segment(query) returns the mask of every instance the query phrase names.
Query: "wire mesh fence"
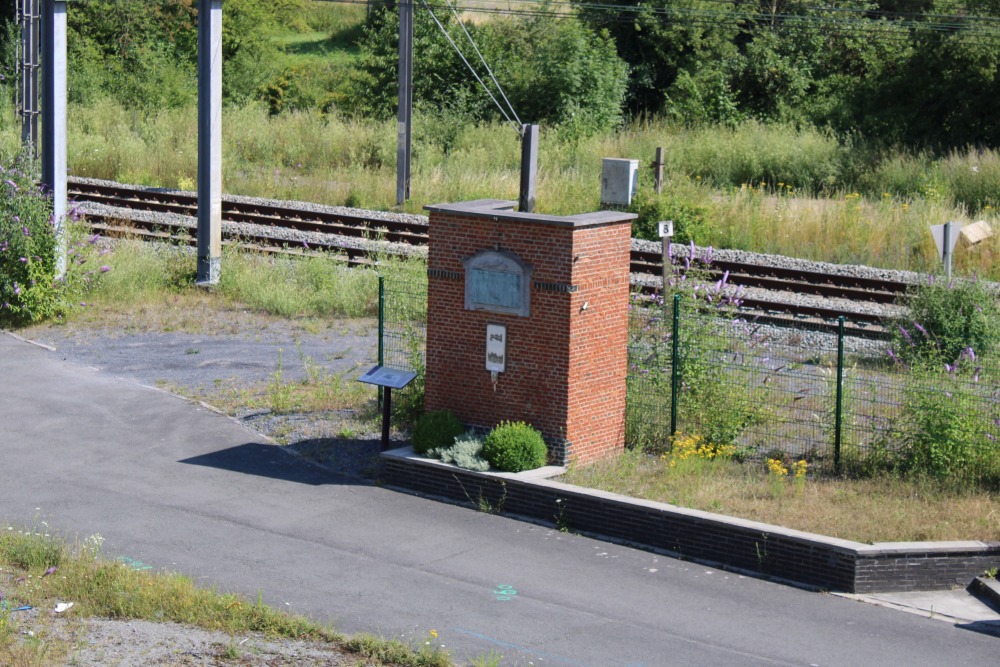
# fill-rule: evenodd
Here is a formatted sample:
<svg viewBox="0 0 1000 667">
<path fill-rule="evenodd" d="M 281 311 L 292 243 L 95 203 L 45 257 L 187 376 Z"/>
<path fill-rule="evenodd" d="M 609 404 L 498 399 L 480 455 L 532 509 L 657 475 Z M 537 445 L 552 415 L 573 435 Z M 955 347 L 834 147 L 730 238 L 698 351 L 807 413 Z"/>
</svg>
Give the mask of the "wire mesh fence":
<svg viewBox="0 0 1000 667">
<path fill-rule="evenodd" d="M 423 395 L 426 341 L 427 301 L 427 288 L 425 282 L 404 281 L 397 278 L 379 276 L 379 336 L 378 363 L 383 366 L 416 372 L 418 377 L 404 389 L 393 394 L 393 421 L 399 424 L 410 424 L 419 416 L 423 407 Z"/>
<path fill-rule="evenodd" d="M 665 451 L 676 434 L 697 436 L 714 445 L 733 445 L 739 458 L 807 459 L 813 471 L 871 473 L 882 471 L 919 472 L 1000 485 L 1000 364 L 968 352 L 952 363 L 906 364 L 893 357 L 889 343 L 846 335 L 818 325 L 775 326 L 740 317 L 734 312 L 702 307 L 690 298 L 682 309 L 636 296 L 630 311 L 626 414 L 626 444 Z M 418 378 L 400 398 L 400 420 L 413 419 L 421 409 L 426 335 L 426 284 L 380 280 L 380 364 L 418 372 Z"/>
<path fill-rule="evenodd" d="M 992 483 L 1000 482 L 1000 368 L 968 349 L 955 362 L 904 363 L 892 354 L 889 343 L 850 337 L 818 327 L 799 324 L 794 327 L 767 325 L 701 306 L 689 298 L 684 306 L 635 300 L 631 309 L 626 435 L 628 445 L 667 450 L 676 434 L 696 436 L 715 446 L 732 446 L 741 458 L 808 459 L 813 471 L 871 473 L 882 471 L 912 472 Z"/>
</svg>

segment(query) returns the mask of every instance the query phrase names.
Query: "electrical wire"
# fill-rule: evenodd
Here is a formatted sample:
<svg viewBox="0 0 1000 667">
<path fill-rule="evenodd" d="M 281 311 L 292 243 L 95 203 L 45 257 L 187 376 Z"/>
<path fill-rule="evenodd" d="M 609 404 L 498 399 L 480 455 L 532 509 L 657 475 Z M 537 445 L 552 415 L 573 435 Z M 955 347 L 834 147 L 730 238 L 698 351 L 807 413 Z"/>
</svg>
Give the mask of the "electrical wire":
<svg viewBox="0 0 1000 667">
<path fill-rule="evenodd" d="M 493 73 L 486 60 L 478 48 L 474 40 L 466 28 L 465 23 L 460 20 L 457 13 L 449 0 L 445 0 L 449 7 L 456 21 L 460 26 L 479 57 L 491 79 L 496 87 L 511 113 L 519 126 L 523 125 L 521 121 L 513 107 Z"/>
<path fill-rule="evenodd" d="M 499 104 L 494 96 L 472 66 L 465 57 L 461 50 L 457 45 L 429 6 L 426 0 L 420 0 L 428 10 L 432 18 L 462 60 L 504 117 L 514 128 L 520 137 L 522 134 L 522 127 L 511 119 L 504 108 Z"/>
</svg>

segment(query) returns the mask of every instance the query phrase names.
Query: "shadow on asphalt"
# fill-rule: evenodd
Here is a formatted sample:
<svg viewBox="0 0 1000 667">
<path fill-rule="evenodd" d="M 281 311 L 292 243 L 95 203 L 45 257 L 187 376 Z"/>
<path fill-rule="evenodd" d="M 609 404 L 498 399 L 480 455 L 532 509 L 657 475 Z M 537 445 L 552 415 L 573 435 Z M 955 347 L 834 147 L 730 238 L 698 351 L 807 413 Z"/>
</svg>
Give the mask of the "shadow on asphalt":
<svg viewBox="0 0 1000 667">
<path fill-rule="evenodd" d="M 316 486 L 325 485 L 372 485 L 371 481 L 361 478 L 335 474 L 317 467 L 303 460 L 284 452 L 278 446 L 260 443 L 247 443 L 214 452 L 180 460 L 180 463 L 210 467 L 245 474 Z"/>
<path fill-rule="evenodd" d="M 956 627 L 967 630 L 996 637 L 1000 637 L 1000 621 L 976 621 L 974 622 L 957 624 Z"/>
</svg>

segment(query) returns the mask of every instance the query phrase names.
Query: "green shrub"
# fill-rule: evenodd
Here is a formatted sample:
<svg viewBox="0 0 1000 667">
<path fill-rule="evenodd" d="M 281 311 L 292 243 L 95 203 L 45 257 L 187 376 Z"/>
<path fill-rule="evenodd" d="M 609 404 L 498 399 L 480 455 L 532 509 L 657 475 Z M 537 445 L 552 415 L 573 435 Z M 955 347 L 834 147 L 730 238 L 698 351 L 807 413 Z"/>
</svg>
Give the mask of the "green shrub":
<svg viewBox="0 0 1000 667">
<path fill-rule="evenodd" d="M 489 470 L 489 463 L 482 457 L 483 439 L 476 435 L 472 430 L 460 436 L 456 437 L 453 444 L 449 447 L 432 449 L 426 453 L 443 461 L 464 469 L 483 472 Z"/>
<path fill-rule="evenodd" d="M 898 359 L 907 364 L 921 363 L 940 366 L 945 363 L 952 364 L 969 348 L 979 355 L 990 354 L 1000 342 L 1000 309 L 997 304 L 997 298 L 984 283 L 977 280 L 957 280 L 950 282 L 941 278 L 935 279 L 932 275 L 927 284 L 916 288 L 909 293 L 907 301 L 909 308 L 908 318 L 897 320 L 892 331 L 894 338 L 891 348 Z"/>
<path fill-rule="evenodd" d="M 684 199 L 674 194 L 665 193 L 660 195 L 647 191 L 639 194 L 633 201 L 629 211 L 637 214 L 638 218 L 632 222 L 632 235 L 637 238 L 654 241 L 659 241 L 658 222 L 672 220 L 674 224 L 673 242 L 678 243 L 686 243 L 693 241 L 698 244 L 706 244 L 709 234 L 708 211 L 704 206 Z"/>
<path fill-rule="evenodd" d="M 456 438 L 465 432 L 465 428 L 453 413 L 447 410 L 427 412 L 417 420 L 412 433 L 412 443 L 414 451 L 419 454 L 427 454 L 430 450 L 450 447 L 454 442 Z"/>
<path fill-rule="evenodd" d="M 85 266 L 94 253 L 96 238 L 74 242 L 72 237 L 78 234 L 71 221 L 62 220 L 57 226 L 52 219 L 52 201 L 40 192 L 35 182 L 35 169 L 30 159 L 23 154 L 14 158 L 0 155 L 0 323 L 29 323 L 68 312 L 95 276 L 109 269 L 104 267 Z M 68 248 L 67 269 L 64 278 L 56 278 L 57 235 L 60 225 L 65 225 Z"/>
<path fill-rule="evenodd" d="M 483 444 L 482 455 L 492 467 L 502 471 L 515 472 L 534 469 L 546 464 L 547 448 L 540 432 L 524 422 L 502 422 L 488 434 Z"/>
</svg>

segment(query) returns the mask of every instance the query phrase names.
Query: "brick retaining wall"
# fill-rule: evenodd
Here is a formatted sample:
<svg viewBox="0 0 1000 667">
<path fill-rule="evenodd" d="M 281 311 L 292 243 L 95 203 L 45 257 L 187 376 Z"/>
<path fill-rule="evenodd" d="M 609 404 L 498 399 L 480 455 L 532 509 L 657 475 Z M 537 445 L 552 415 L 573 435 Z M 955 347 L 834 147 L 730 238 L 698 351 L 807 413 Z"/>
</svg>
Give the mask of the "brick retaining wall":
<svg viewBox="0 0 1000 667">
<path fill-rule="evenodd" d="M 705 512 L 578 487 L 545 479 L 562 471 L 557 468 L 516 474 L 471 472 L 415 455 L 407 448 L 382 454 L 382 480 L 390 486 L 564 527 L 572 531 L 608 537 L 642 547 L 665 551 L 680 557 L 827 590 L 864 593 L 946 589 L 965 586 L 989 568 L 1000 566 L 1000 544 L 975 541 L 863 544 Z"/>
</svg>

